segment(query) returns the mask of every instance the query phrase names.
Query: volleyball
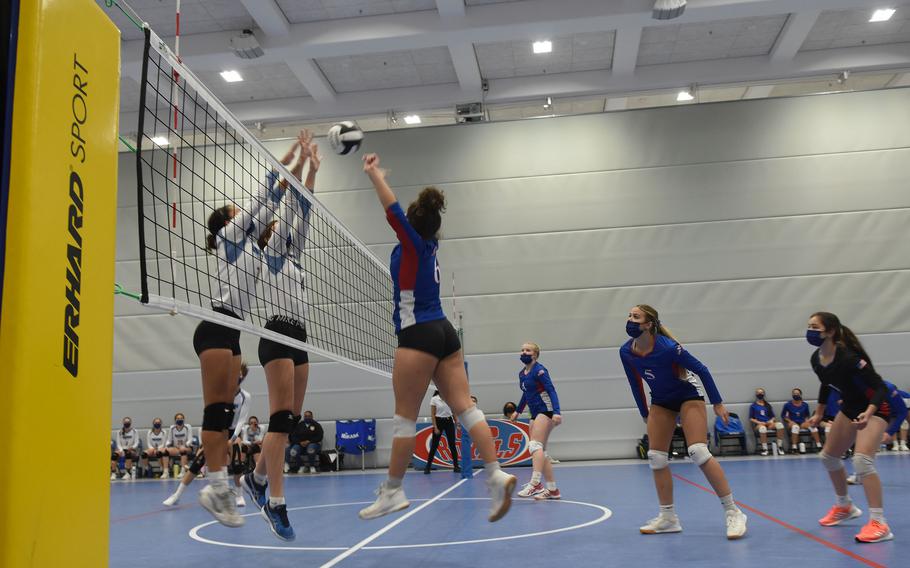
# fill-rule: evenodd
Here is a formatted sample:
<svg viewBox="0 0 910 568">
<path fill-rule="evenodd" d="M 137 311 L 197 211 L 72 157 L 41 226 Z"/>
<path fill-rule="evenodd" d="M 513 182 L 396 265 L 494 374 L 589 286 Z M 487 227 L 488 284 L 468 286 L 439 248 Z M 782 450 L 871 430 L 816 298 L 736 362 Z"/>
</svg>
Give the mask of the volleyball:
<svg viewBox="0 0 910 568">
<path fill-rule="evenodd" d="M 344 121 L 335 124 L 328 130 L 327 137 L 331 147 L 335 153 L 342 155 L 356 153 L 359 149 L 364 137 L 363 131 L 352 121 Z"/>
</svg>

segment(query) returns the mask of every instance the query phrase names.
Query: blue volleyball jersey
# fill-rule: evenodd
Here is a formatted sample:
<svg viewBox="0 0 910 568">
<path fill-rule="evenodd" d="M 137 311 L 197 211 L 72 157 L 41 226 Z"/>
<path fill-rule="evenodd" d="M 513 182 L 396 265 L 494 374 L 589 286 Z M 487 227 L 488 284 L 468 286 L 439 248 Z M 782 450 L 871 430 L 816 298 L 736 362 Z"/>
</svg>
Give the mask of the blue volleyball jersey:
<svg viewBox="0 0 910 568">
<path fill-rule="evenodd" d="M 543 412 L 552 412 L 556 414 L 561 414 L 557 394 L 547 369 L 537 361 L 530 370 L 522 369 L 518 375 L 522 396 L 517 407 L 517 413 L 522 414 L 526 404 L 533 416 Z"/>
<path fill-rule="evenodd" d="M 908 415 L 908 408 L 903 399 L 910 397 L 906 392 L 901 391 L 892 383 L 888 381 L 884 381 L 885 385 L 888 389 L 888 401 L 891 411 L 889 418 L 889 425 L 886 431 L 889 435 L 894 436 L 899 430 L 901 425 Z"/>
<path fill-rule="evenodd" d="M 758 404 L 757 402 L 753 402 L 750 407 L 749 416 L 750 420 L 754 419 L 763 422 L 767 422 L 773 419 L 775 415 L 771 405 L 767 402 L 763 405 Z"/>
<path fill-rule="evenodd" d="M 794 405 L 792 401 L 788 401 L 784 406 L 782 413 L 782 418 L 790 420 L 798 424 L 801 424 L 809 418 L 810 413 L 809 404 L 804 401 L 800 406 Z"/>
<path fill-rule="evenodd" d="M 399 203 L 395 201 L 386 211 L 387 220 L 397 235 L 399 242 L 392 251 L 390 265 L 390 269 L 394 287 L 394 306 L 393 319 L 397 335 L 404 328 L 420 323 L 445 319 L 440 300 L 439 268 L 437 258 L 438 241 L 431 239 L 423 239 L 410 224 Z"/>
<path fill-rule="evenodd" d="M 618 351 L 641 416 L 648 417 L 648 407 L 643 386 L 646 381 L 650 390 L 652 404 L 673 403 L 705 395 L 698 380 L 686 371 L 694 372 L 701 379 L 711 404 L 718 404 L 722 402 L 721 396 L 707 367 L 683 348 L 680 344 L 668 337 L 661 335 L 656 335 L 653 349 L 649 353 L 642 355 L 635 354 L 632 349 L 633 340 L 627 341 Z"/>
</svg>

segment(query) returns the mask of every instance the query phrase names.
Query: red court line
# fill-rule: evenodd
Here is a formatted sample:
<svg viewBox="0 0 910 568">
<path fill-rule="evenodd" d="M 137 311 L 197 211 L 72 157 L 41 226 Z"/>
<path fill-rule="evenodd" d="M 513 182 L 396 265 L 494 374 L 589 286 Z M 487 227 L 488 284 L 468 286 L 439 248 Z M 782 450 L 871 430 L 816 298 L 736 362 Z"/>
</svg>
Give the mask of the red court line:
<svg viewBox="0 0 910 568">
<path fill-rule="evenodd" d="M 187 509 L 195 506 L 195 504 L 185 504 L 177 506 L 166 508 L 124 517 L 114 518 L 110 520 L 110 523 L 115 523 L 131 521 L 165 512 L 177 510 Z"/>
<path fill-rule="evenodd" d="M 759 510 L 740 501 L 735 501 L 739 506 L 766 519 L 782 526 L 805 537 L 873 568 L 887 568 L 887 566 L 877 563 L 864 557 L 858 555 L 831 542 L 792 525 L 773 516 Z M 715 492 L 709 488 L 703 486 L 680 475 L 673 473 L 673 477 L 702 490 L 716 496 Z"/>
</svg>

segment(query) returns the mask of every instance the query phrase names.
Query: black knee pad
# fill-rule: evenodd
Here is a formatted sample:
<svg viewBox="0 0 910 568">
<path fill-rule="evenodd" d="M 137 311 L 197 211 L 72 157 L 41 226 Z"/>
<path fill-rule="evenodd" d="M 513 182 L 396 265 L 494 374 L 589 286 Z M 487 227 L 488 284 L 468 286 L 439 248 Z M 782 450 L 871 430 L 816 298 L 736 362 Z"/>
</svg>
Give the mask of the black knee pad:
<svg viewBox="0 0 910 568">
<path fill-rule="evenodd" d="M 268 427 L 268 432 L 283 433 L 287 434 L 292 433 L 296 424 L 294 418 L 294 414 L 289 410 L 282 410 L 271 415 Z"/>
<path fill-rule="evenodd" d="M 200 451 L 196 455 L 193 459 L 189 467 L 189 471 L 196 475 L 200 473 L 201 469 L 205 464 L 205 457 L 204 452 Z"/>
<path fill-rule="evenodd" d="M 202 431 L 212 431 L 221 432 L 229 429 L 233 421 L 234 413 L 233 403 L 213 403 L 204 408 Z"/>
</svg>

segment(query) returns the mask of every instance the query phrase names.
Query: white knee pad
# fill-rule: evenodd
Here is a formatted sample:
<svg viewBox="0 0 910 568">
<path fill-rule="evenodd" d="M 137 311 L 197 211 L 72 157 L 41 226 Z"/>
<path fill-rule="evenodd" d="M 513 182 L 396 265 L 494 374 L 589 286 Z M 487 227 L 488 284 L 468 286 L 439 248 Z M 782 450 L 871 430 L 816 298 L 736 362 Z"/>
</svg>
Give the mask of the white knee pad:
<svg viewBox="0 0 910 568">
<path fill-rule="evenodd" d="M 649 450 L 647 453 L 650 469 L 655 470 L 659 470 L 667 468 L 669 464 L 668 452 L 653 450 Z"/>
<path fill-rule="evenodd" d="M 775 429 L 778 430 L 784 430 L 784 426 L 783 423 L 779 422 L 775 423 Z"/>
<path fill-rule="evenodd" d="M 696 443 L 688 446 L 688 455 L 696 465 L 700 466 L 706 463 L 713 457 L 705 443 Z"/>
<path fill-rule="evenodd" d="M 792 434 L 799 434 L 800 432 L 800 426 L 798 425 L 793 425 L 790 430 Z"/>
<path fill-rule="evenodd" d="M 416 422 L 396 414 L 393 418 L 393 438 L 413 438 L 416 434 Z"/>
<path fill-rule="evenodd" d="M 485 422 L 485 414 L 474 405 L 460 414 L 459 415 L 459 419 L 461 423 L 466 430 L 470 431 L 473 426 L 481 422 Z"/>
<path fill-rule="evenodd" d="M 528 445 L 530 454 L 533 456 L 535 452 L 544 450 L 543 444 L 535 440 L 531 440 Z"/>
<path fill-rule="evenodd" d="M 838 457 L 830 456 L 823 451 L 819 453 L 819 457 L 827 471 L 832 472 L 840 470 L 844 468 L 843 461 Z"/>
<path fill-rule="evenodd" d="M 831 429 L 831 427 L 829 424 L 827 427 L 826 425 L 824 430 L 826 434 L 830 433 Z"/>
<path fill-rule="evenodd" d="M 816 433 L 818 432 L 818 428 L 816 427 L 809 427 L 809 429 L 808 429 L 810 433 Z"/>
<path fill-rule="evenodd" d="M 766 426 L 762 425 L 758 427 L 758 432 L 761 434 L 767 434 L 768 430 Z"/>
<path fill-rule="evenodd" d="M 852 457 L 855 472 L 857 479 L 860 480 L 869 475 L 877 473 L 874 465 L 874 461 L 872 457 L 862 454 L 857 453 Z"/>
<path fill-rule="evenodd" d="M 900 429 L 901 430 L 905 431 L 910 430 L 910 422 L 909 424 L 906 420 L 901 424 Z"/>
</svg>

